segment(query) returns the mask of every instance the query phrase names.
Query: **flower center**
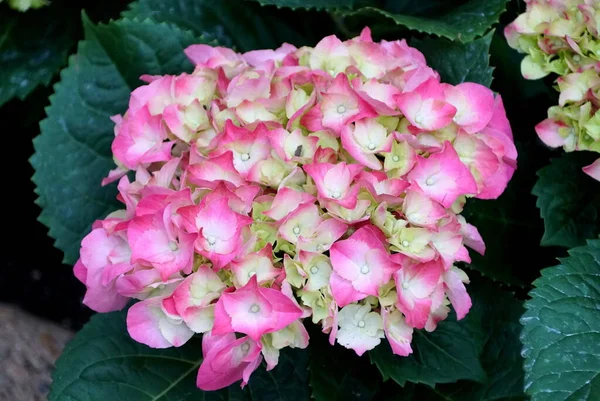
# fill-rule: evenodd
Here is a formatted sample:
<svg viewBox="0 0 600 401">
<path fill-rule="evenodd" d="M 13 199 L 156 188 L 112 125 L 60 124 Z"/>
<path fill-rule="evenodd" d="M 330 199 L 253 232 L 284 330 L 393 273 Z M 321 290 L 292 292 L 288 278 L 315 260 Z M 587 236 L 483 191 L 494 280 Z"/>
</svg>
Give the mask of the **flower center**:
<svg viewBox="0 0 600 401">
<path fill-rule="evenodd" d="M 168 245 L 169 245 L 170 250 L 174 252 L 178 250 L 178 246 L 176 242 L 172 241 L 170 241 Z"/>
<path fill-rule="evenodd" d="M 298 235 L 300 232 L 300 228 L 299 226 L 295 226 L 293 229 L 293 233 L 296 235 Z"/>
<path fill-rule="evenodd" d="M 248 161 L 250 159 L 250 155 L 249 153 L 245 153 L 241 155 L 241 160 L 244 161 Z"/>
<path fill-rule="evenodd" d="M 323 251 L 324 248 L 323 247 L 321 244 L 319 244 L 316 246 L 316 250 L 319 251 Z"/>
<path fill-rule="evenodd" d="M 216 242 L 216 238 L 212 236 L 208 236 L 206 239 L 209 245 L 213 246 Z"/>
<path fill-rule="evenodd" d="M 247 343 L 245 343 L 241 345 L 241 349 L 244 353 L 245 354 L 249 351 L 250 347 L 251 346 Z"/>
<path fill-rule="evenodd" d="M 372 143 L 369 143 L 368 146 L 367 146 L 369 150 L 374 150 L 376 147 L 376 145 Z"/>
<path fill-rule="evenodd" d="M 340 114 L 342 114 L 346 112 L 346 107 L 343 105 L 339 105 L 337 108 L 337 112 Z"/>
<path fill-rule="evenodd" d="M 429 186 L 433 185 L 435 181 L 434 181 L 433 177 L 428 177 L 430 178 L 427 178 L 426 182 L 425 182 L 427 186 Z"/>
<path fill-rule="evenodd" d="M 408 247 L 410 244 L 410 242 L 406 240 L 403 240 L 402 243 L 401 243 L 403 247 Z"/>
<path fill-rule="evenodd" d="M 250 278 L 255 275 L 256 275 L 256 273 L 253 269 L 252 271 L 249 271 L 247 275 L 248 278 Z"/>
<path fill-rule="evenodd" d="M 405 290 L 407 290 L 409 287 L 409 283 L 407 282 L 403 282 L 402 284 L 402 288 Z"/>
<path fill-rule="evenodd" d="M 314 266 L 310 268 L 311 275 L 312 274 L 317 274 L 319 270 L 320 269 L 316 266 Z"/>
<path fill-rule="evenodd" d="M 259 312 L 260 311 L 260 307 L 256 304 L 254 304 L 250 307 L 249 311 L 254 314 Z"/>
<path fill-rule="evenodd" d="M 400 160 L 399 156 L 395 155 L 392 157 L 393 162 L 398 162 Z"/>
<path fill-rule="evenodd" d="M 370 271 L 370 269 L 368 265 L 363 265 L 360 270 L 360 272 L 364 275 L 368 274 Z"/>
<path fill-rule="evenodd" d="M 339 199 L 341 197 L 341 193 L 338 191 L 334 191 L 331 195 L 331 197 L 335 199 Z"/>
<path fill-rule="evenodd" d="M 364 320 L 360 320 L 359 322 L 358 320 L 357 326 L 360 328 L 364 328 L 365 326 L 365 324 Z"/>
</svg>

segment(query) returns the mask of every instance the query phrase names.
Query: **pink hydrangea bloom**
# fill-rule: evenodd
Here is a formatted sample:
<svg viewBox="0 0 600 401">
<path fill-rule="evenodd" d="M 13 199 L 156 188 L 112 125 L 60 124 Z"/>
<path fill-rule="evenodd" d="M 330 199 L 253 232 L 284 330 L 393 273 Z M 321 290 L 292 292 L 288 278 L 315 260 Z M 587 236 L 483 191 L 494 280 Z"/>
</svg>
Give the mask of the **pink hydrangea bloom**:
<svg viewBox="0 0 600 401">
<path fill-rule="evenodd" d="M 331 340 L 361 355 L 387 339 L 396 355 L 409 356 L 414 329 L 432 330 L 448 315 L 450 303 L 460 319 L 468 313 L 472 302 L 467 292 L 468 277 L 454 263 L 470 261 L 467 246 L 483 254 L 486 248 L 478 231 L 459 214 L 467 197 L 496 198 L 503 192 L 516 167 L 516 152 L 501 98 L 481 85 L 466 83 L 454 86 L 440 82 L 439 74 L 427 66 L 423 55 L 404 41 L 374 42 L 367 28 L 358 37 L 344 42 L 331 35 L 312 48 L 285 44 L 275 50 L 258 50 L 240 54 L 228 48 L 194 44 L 184 51 L 197 67 L 191 75 L 142 77 L 148 83 L 132 92 L 128 111 L 115 118 L 113 153 L 117 166 L 102 183 L 118 180 L 119 197 L 125 208 L 96 223 L 83 242 L 74 273 L 87 289 L 84 303 L 100 313 L 123 308 L 131 298 L 139 301 L 129 308 L 127 326 L 132 339 L 155 348 L 181 346 L 196 333 L 203 333 L 203 359 L 196 384 L 203 390 L 216 390 L 240 381 L 245 385 L 264 358 L 268 369 L 276 368 L 282 348 L 307 348 L 309 340 L 304 324 L 308 320 L 319 325 Z M 548 124 L 549 138 L 557 139 L 556 124 Z M 569 81 L 571 98 L 578 86 Z M 596 175 L 595 164 L 587 169 Z"/>
<path fill-rule="evenodd" d="M 331 261 L 333 268 L 332 278 L 330 282 L 333 298 L 339 306 L 344 306 L 351 302 L 357 301 L 370 295 L 378 296 L 379 287 L 388 282 L 395 270 L 399 267 L 390 259 L 384 244 L 381 240 L 382 234 L 377 227 L 366 225 L 359 229 L 347 239 L 335 243 L 330 249 Z"/>
<path fill-rule="evenodd" d="M 293 301 L 277 290 L 258 286 L 257 276 L 253 275 L 246 286 L 232 292 L 224 292 L 215 306 L 215 318 L 213 334 L 223 334 L 231 332 L 237 332 L 246 334 L 257 342 L 263 335 L 284 328 L 302 316 L 302 311 Z"/>
<path fill-rule="evenodd" d="M 260 344 L 247 337 L 243 337 L 236 339 L 235 333 L 230 333 L 219 335 L 209 333 L 204 335 L 202 345 L 204 360 L 200 367 L 197 378 L 197 386 L 201 389 L 206 391 L 217 390 L 228 386 L 242 379 L 242 387 L 247 383 L 252 372 L 257 369 L 262 360 L 261 349 Z"/>
</svg>

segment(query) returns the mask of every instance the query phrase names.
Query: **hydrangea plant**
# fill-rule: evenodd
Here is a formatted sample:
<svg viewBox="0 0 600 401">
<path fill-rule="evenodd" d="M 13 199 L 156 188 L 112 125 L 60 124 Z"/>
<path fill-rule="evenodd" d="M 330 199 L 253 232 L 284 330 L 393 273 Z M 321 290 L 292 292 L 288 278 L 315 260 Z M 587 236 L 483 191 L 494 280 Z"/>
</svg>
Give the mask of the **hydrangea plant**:
<svg viewBox="0 0 600 401">
<path fill-rule="evenodd" d="M 97 312 L 66 348 L 57 363 L 49 401 L 342 400 L 522 401 L 597 400 L 599 318 L 593 313 L 599 301 L 600 192 L 595 176 L 594 152 L 574 152 L 549 162 L 552 151 L 537 140 L 534 129 L 552 103 L 548 119 L 536 127 L 541 140 L 554 147 L 598 151 L 594 128 L 597 105 L 597 1 L 528 1 L 525 8 L 516 0 L 405 1 L 351 0 L 136 0 L 120 15 L 83 13 L 84 39 L 58 78 L 31 158 L 41 221 L 72 268 L 85 305 Z M 54 69 L 43 63 L 44 79 L 34 79 L 35 54 L 60 54 L 38 39 L 31 53 L 20 36 L 41 29 L 50 38 L 53 24 L 63 29 L 74 27 L 44 15 L 67 10 L 59 0 L 40 10 L 0 17 L 0 55 L 9 68 L 0 69 L 0 100 L 10 112 L 36 85 L 49 83 Z M 526 81 L 517 70 L 520 57 L 508 44 L 527 54 L 522 64 L 527 79 L 558 73 L 559 100 L 548 97 L 544 81 Z M 37 109 L 27 99 L 26 116 Z M 546 268 L 567 251 L 557 267 Z M 26 24 L 28 18 L 49 23 Z"/>
</svg>

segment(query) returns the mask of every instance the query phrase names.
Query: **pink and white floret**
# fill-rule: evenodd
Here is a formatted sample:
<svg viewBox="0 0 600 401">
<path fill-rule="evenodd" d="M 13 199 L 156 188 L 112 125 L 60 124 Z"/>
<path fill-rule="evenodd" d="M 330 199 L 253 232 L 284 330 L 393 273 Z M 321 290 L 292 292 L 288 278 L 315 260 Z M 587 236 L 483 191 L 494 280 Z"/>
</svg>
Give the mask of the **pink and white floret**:
<svg viewBox="0 0 600 401">
<path fill-rule="evenodd" d="M 448 316 L 451 304 L 460 320 L 472 306 L 465 286 L 470 280 L 455 262 L 471 262 L 465 245 L 482 254 L 486 249 L 478 230 L 459 215 L 467 198 L 494 199 L 502 193 L 515 170 L 517 155 L 501 98 L 485 87 L 474 83 L 445 84 L 417 50 L 400 41 L 374 43 L 367 27 L 359 37 L 343 42 L 334 36 L 326 37 L 313 48 L 285 44 L 276 50 L 262 50 L 239 54 L 226 48 L 195 44 L 184 51 L 196 66 L 192 74 L 141 77 L 148 83 L 133 91 L 126 114 L 115 117 L 115 137 L 112 149 L 117 166 L 103 184 L 118 180 L 119 199 L 125 207 L 94 223 L 92 232 L 83 240 L 75 274 L 87 287 L 84 303 L 99 313 L 122 309 L 134 298 L 126 319 L 132 339 L 155 348 L 180 347 L 196 334 L 203 334 L 203 359 L 196 384 L 203 390 L 217 390 L 241 380 L 243 387 L 264 359 L 268 370 L 277 366 L 280 350 L 286 347 L 306 348 L 310 339 L 303 323 L 312 321 L 335 342 L 361 355 L 387 339 L 396 355 L 409 356 L 414 329 L 431 331 Z"/>
</svg>

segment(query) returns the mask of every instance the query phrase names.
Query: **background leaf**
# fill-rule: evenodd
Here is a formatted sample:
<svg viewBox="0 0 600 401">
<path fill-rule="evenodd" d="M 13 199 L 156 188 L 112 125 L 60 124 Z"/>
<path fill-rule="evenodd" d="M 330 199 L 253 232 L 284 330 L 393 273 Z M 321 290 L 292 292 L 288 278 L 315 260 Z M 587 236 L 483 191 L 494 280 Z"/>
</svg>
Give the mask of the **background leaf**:
<svg viewBox="0 0 600 401">
<path fill-rule="evenodd" d="M 50 228 L 49 235 L 56 240 L 55 245 L 65 253 L 64 263 L 74 264 L 78 257 L 80 241 L 89 230 L 93 221 L 104 216 L 118 208 L 115 183 L 105 188 L 100 186 L 101 179 L 114 167 L 110 146 L 113 138 L 114 125 L 109 116 L 125 112 L 131 91 L 138 82 L 133 78 L 143 73 L 154 74 L 178 73 L 192 67 L 183 54 L 183 49 L 194 42 L 192 34 L 182 31 L 176 27 L 144 21 L 123 20 L 95 27 L 87 24 L 86 39 L 80 43 L 77 55 L 71 58 L 69 67 L 61 72 L 61 82 L 56 85 L 55 92 L 51 97 L 46 119 L 40 123 L 41 133 L 34 141 L 35 153 L 31 160 L 35 173 L 33 177 L 38 197 L 37 203 L 43 208 L 39 220 Z M 127 43 L 127 51 L 119 52 L 115 42 L 117 38 Z"/>
<path fill-rule="evenodd" d="M 0 16 L 0 106 L 14 97 L 22 100 L 32 92 L 38 85 L 47 86 L 62 66 L 66 64 L 68 53 L 74 45 L 77 30 L 73 20 L 77 20 L 79 10 L 61 7 L 57 4 L 37 10 L 29 10 L 25 13 L 9 10 L 4 4 Z"/>
<path fill-rule="evenodd" d="M 124 19 L 112 24 L 94 25 L 84 16 L 83 22 L 86 38 L 97 42 L 114 65 L 131 90 L 132 90 L 144 83 L 139 79 L 142 74 L 156 75 L 188 73 L 193 71 L 194 66 L 185 55 L 183 51 L 189 45 L 195 43 L 195 38 L 190 32 L 181 30 L 148 20 L 144 21 L 138 19 L 132 20 Z M 149 44 L 162 41 L 166 42 L 149 48 L 145 46 Z M 167 40 L 161 35 L 170 34 Z"/>
<path fill-rule="evenodd" d="M 243 391 L 237 382 L 224 390 L 204 392 L 196 387 L 196 376 L 202 360 L 202 349 L 200 337 L 196 336 L 180 348 L 152 349 L 129 338 L 125 322 L 126 311 L 95 315 L 67 346 L 60 358 L 53 376 L 53 383 L 49 401 L 248 401 L 252 400 L 269 401 L 308 401 L 308 356 L 306 350 L 285 349 L 280 356 L 279 365 L 270 372 L 266 372 L 264 364 L 254 372 L 248 385 Z"/>
<path fill-rule="evenodd" d="M 202 359 L 201 341 L 197 338 L 192 339 L 185 348 L 153 349 L 135 342 L 129 337 L 125 323 L 126 312 L 115 312 L 95 315 L 67 346 L 58 361 L 53 377 L 53 383 L 49 401 L 94 401 L 98 400 L 125 401 L 150 400 L 172 401 L 179 400 L 202 400 L 208 394 L 211 400 L 227 400 L 242 399 L 241 397 L 227 396 L 228 390 L 220 393 L 203 393 L 195 390 L 195 378 Z M 235 393 L 237 388 L 232 387 L 231 391 Z"/>
<path fill-rule="evenodd" d="M 447 38 L 451 40 L 457 40 L 466 43 L 486 33 L 493 24 L 497 23 L 501 14 L 505 11 L 507 0 L 469 0 L 461 2 L 451 3 L 453 7 L 447 7 L 437 3 L 435 8 L 424 9 L 415 2 L 405 1 L 399 6 L 390 7 L 390 11 L 373 7 L 365 7 L 357 10 L 341 13 L 346 17 L 350 17 L 354 25 L 365 25 L 365 18 L 371 18 L 377 21 L 391 22 L 399 26 L 420 32 Z M 394 11 L 406 13 L 395 13 Z"/>
<path fill-rule="evenodd" d="M 536 204 L 539 209 L 544 220 L 545 231 L 541 241 L 541 246 L 560 246 L 568 248 L 586 244 L 586 239 L 595 238 L 600 232 L 600 183 L 581 171 L 582 167 L 592 163 L 598 154 L 589 152 L 573 152 L 552 160 L 550 164 L 537 172 L 539 179 L 533 188 L 532 193 L 538 198 Z"/>
<path fill-rule="evenodd" d="M 440 323 L 435 331 L 428 333 L 423 330 L 415 330 L 412 343 L 413 353 L 407 357 L 401 357 L 393 354 L 387 341 L 369 352 L 372 361 L 379 369 L 385 379 L 391 378 L 402 386 L 407 382 L 422 383 L 432 386 L 438 383 L 449 383 L 463 379 L 483 382 L 487 378 L 479 359 L 487 336 L 482 327 L 480 317 L 473 313 L 469 313 L 466 318 L 456 322 L 454 312 L 446 320 Z"/>
<path fill-rule="evenodd" d="M 560 265 L 542 270 L 542 276 L 533 283 L 536 288 L 530 292 L 531 299 L 525 303 L 526 311 L 521 320 L 524 327 L 521 337 L 525 361 L 525 389 L 533 401 L 591 401 L 600 399 L 600 315 L 597 310 L 600 303 L 600 240 L 589 240 L 588 245 L 569 250 L 569 257 L 560 260 Z"/>
<path fill-rule="evenodd" d="M 360 5 L 363 5 L 376 2 L 373 0 L 254 0 L 263 5 L 274 5 L 278 7 L 286 7 L 294 9 L 305 9 L 314 8 L 320 10 L 350 9 Z"/>
<path fill-rule="evenodd" d="M 487 376 L 486 380 L 482 383 L 475 383 L 462 380 L 457 383 L 437 386 L 435 392 L 437 396 L 444 395 L 443 400 L 470 401 L 514 401 L 527 399 L 523 391 L 524 372 L 519 337 L 521 330 L 519 319 L 523 312 L 523 303 L 519 301 L 506 289 L 493 284 L 486 280 L 476 279 L 467 287 L 473 300 L 475 313 L 482 317 L 482 325 L 487 333 L 487 339 L 480 359 Z"/>
<path fill-rule="evenodd" d="M 429 66 L 440 73 L 443 82 L 455 85 L 465 82 L 474 82 L 490 87 L 493 77 L 493 69 L 489 63 L 489 51 L 494 31 L 492 30 L 484 36 L 465 44 L 444 39 L 436 38 L 414 39 L 410 41 L 410 45 L 415 47 L 421 51 L 425 56 Z"/>
<path fill-rule="evenodd" d="M 475 341 L 483 338 L 483 346 L 481 354 L 478 359 L 486 376 L 478 382 L 462 378 L 455 383 L 439 382 L 434 386 L 406 382 L 402 389 L 396 390 L 396 398 L 405 401 L 443 401 L 519 401 L 527 399 L 523 392 L 523 360 L 520 355 L 521 347 L 519 336 L 521 329 L 519 319 L 523 311 L 522 302 L 516 300 L 514 296 L 504 288 L 475 274 L 468 288 L 474 305 L 464 322 L 471 325 L 479 325 L 479 335 Z M 435 333 L 423 333 L 422 336 L 430 336 Z M 420 359 L 418 354 L 405 359 L 415 358 Z M 451 365 L 446 365 L 449 370 L 456 369 Z M 399 362 L 403 358 L 393 356 Z M 464 321 L 451 323 L 460 325 Z M 455 339 L 459 337 L 448 337 L 448 340 Z M 446 325 L 446 321 L 439 326 Z"/>
<path fill-rule="evenodd" d="M 204 36 L 206 40 L 215 39 L 223 46 L 234 47 L 239 51 L 243 52 L 256 49 L 274 49 L 278 47 L 285 41 L 299 46 L 313 44 L 323 36 L 316 27 L 324 27 L 328 26 L 318 22 L 324 17 L 301 11 L 278 10 L 274 7 L 263 7 L 257 3 L 240 0 L 215 1 L 205 0 L 138 0 L 130 5 L 130 9 L 122 14 L 127 18 L 150 18 L 158 22 L 165 22 L 173 24 L 183 29 L 189 30 L 200 36 Z"/>
</svg>

